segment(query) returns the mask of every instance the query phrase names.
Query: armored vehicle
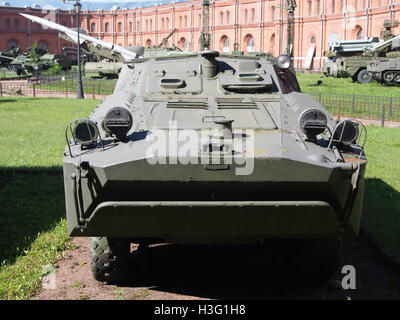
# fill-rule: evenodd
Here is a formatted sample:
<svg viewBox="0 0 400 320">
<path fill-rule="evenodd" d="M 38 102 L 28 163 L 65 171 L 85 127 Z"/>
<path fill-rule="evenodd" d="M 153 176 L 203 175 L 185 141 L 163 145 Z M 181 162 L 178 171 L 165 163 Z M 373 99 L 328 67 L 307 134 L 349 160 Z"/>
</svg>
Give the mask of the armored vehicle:
<svg viewBox="0 0 400 320">
<path fill-rule="evenodd" d="M 367 70 L 372 73 L 374 78 L 379 82 L 386 85 L 393 85 L 400 86 L 400 57 L 396 58 L 375 59 L 369 62 L 367 66 Z"/>
<path fill-rule="evenodd" d="M 115 282 L 125 279 L 130 274 L 130 243 L 138 243 L 140 252 L 151 243 L 220 244 L 225 243 L 262 245 L 266 239 L 292 239 L 295 269 L 313 272 L 313 276 L 323 279 L 330 277 L 335 270 L 343 237 L 357 236 L 362 212 L 366 158 L 363 151 L 366 138 L 366 128 L 356 120 L 337 121 L 312 97 L 301 92 L 288 56 L 279 57 L 220 55 L 215 51 L 203 51 L 199 53 L 176 56 L 137 58 L 124 63 L 114 93 L 103 100 L 87 119 L 74 119 L 67 127 L 63 166 L 68 230 L 70 236 L 90 237 L 91 266 L 94 278 L 100 281 Z"/>
<path fill-rule="evenodd" d="M 395 43 L 399 40 L 399 36 L 394 37 L 392 33 L 392 28 L 398 25 L 398 22 L 387 19 L 384 23 L 385 30 L 383 35 L 384 41 L 380 42 L 376 36 L 365 40 L 354 40 L 336 41 L 329 44 L 329 49 L 326 55 L 331 60 L 324 65 L 323 72 L 326 76 L 329 76 L 341 78 L 351 77 L 354 82 L 365 83 L 372 81 L 373 77 L 372 73 L 367 70 L 367 64 L 374 59 L 383 59 L 386 57 L 391 57 L 400 56 L 399 46 Z"/>
</svg>

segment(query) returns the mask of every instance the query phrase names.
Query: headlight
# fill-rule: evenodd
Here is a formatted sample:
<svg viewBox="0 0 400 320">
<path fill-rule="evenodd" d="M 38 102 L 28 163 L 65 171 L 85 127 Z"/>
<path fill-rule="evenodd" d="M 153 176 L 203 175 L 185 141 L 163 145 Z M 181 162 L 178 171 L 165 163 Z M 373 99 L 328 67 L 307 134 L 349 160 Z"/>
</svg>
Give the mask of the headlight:
<svg viewBox="0 0 400 320">
<path fill-rule="evenodd" d="M 359 135 L 358 123 L 348 119 L 348 120 L 343 121 L 337 125 L 334 135 L 334 139 L 337 141 L 350 144 L 351 143 L 355 143 Z"/>
<path fill-rule="evenodd" d="M 120 107 L 115 107 L 108 111 L 104 119 L 104 127 L 107 131 L 116 136 L 117 139 L 123 141 L 126 139 L 126 135 L 131 128 L 133 123 L 133 119 L 131 113 L 127 109 Z"/>
<path fill-rule="evenodd" d="M 277 59 L 277 64 L 279 68 L 284 69 L 288 69 L 291 65 L 291 58 L 289 56 L 285 55 L 280 55 Z"/>
<path fill-rule="evenodd" d="M 87 146 L 92 144 L 98 140 L 99 132 L 97 127 L 95 123 L 90 120 L 86 119 L 80 119 L 76 120 L 72 129 L 73 138 L 75 142 L 82 145 Z"/>
<path fill-rule="evenodd" d="M 324 112 L 320 110 L 316 109 L 308 109 L 303 112 L 300 117 L 300 127 L 305 134 L 310 138 L 315 138 L 319 134 L 323 133 L 327 127 L 327 118 Z"/>
</svg>

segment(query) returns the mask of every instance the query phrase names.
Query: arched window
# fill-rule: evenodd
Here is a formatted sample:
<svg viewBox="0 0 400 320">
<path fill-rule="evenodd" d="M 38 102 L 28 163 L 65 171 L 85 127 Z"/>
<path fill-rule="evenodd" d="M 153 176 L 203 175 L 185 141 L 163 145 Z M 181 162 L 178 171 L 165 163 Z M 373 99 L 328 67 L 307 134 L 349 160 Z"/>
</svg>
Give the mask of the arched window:
<svg viewBox="0 0 400 320">
<path fill-rule="evenodd" d="M 363 32 L 362 28 L 360 28 L 357 33 L 356 35 L 356 39 L 358 40 L 362 40 L 363 38 Z"/>
<path fill-rule="evenodd" d="M 229 24 L 230 22 L 230 12 L 228 11 L 226 11 L 226 24 Z"/>
<path fill-rule="evenodd" d="M 179 16 L 179 27 L 182 28 L 182 16 Z"/>
<path fill-rule="evenodd" d="M 223 41 L 223 51 L 224 53 L 228 53 L 230 52 L 229 45 L 229 41 L 228 37 L 224 37 L 226 38 Z"/>
<path fill-rule="evenodd" d="M 140 23 L 138 19 L 137 24 L 137 31 L 138 33 L 140 29 L 139 26 L 140 28 Z"/>
<path fill-rule="evenodd" d="M 105 23 L 105 32 L 109 32 L 109 23 Z"/>
<path fill-rule="evenodd" d="M 10 19 L 6 19 L 5 24 L 6 29 L 9 30 L 11 29 L 11 26 Z"/>
<path fill-rule="evenodd" d="M 199 19 L 198 25 L 201 26 L 201 14 L 198 15 Z"/>
<path fill-rule="evenodd" d="M 343 12 L 343 0 L 340 0 L 340 12 Z"/>
<path fill-rule="evenodd" d="M 355 0 L 355 10 L 358 10 L 358 0 Z"/>
<path fill-rule="evenodd" d="M 220 24 L 223 25 L 224 23 L 224 18 L 222 10 L 220 13 Z"/>
<path fill-rule="evenodd" d="M 251 10 L 251 22 L 253 22 L 254 24 L 255 20 L 255 10 L 253 7 Z"/>
<path fill-rule="evenodd" d="M 185 38 L 181 38 L 179 42 L 180 46 L 182 51 L 186 52 L 187 50 L 187 43 Z"/>
<path fill-rule="evenodd" d="M 186 29 L 187 25 L 187 17 L 185 14 L 184 19 L 184 26 Z"/>
<path fill-rule="evenodd" d="M 161 21 L 161 28 L 162 30 L 165 29 L 164 22 L 164 18 L 162 18 Z"/>
<path fill-rule="evenodd" d="M 19 21 L 18 20 L 14 20 L 14 30 L 18 31 L 19 29 Z"/>
<path fill-rule="evenodd" d="M 18 47 L 17 44 L 16 40 L 11 39 L 13 40 L 8 40 L 7 45 L 8 48 L 16 48 Z"/>
<path fill-rule="evenodd" d="M 96 32 L 96 24 L 95 23 L 91 23 L 91 32 Z"/>
<path fill-rule="evenodd" d="M 272 7 L 272 15 L 271 13 L 272 17 L 272 20 L 275 20 L 275 16 L 276 10 L 275 12 L 275 7 Z"/>
<path fill-rule="evenodd" d="M 133 32 L 133 26 L 132 22 L 129 22 L 129 31 L 132 32 Z"/>
<path fill-rule="evenodd" d="M 152 30 L 153 30 L 152 19 L 150 19 L 149 24 L 149 29 Z"/>
<path fill-rule="evenodd" d="M 249 23 L 248 22 L 248 13 L 247 9 L 245 9 L 244 14 L 245 24 Z"/>
<path fill-rule="evenodd" d="M 148 31 L 148 20 L 146 20 L 145 23 L 145 31 Z"/>
<path fill-rule="evenodd" d="M 309 1 L 308 4 L 308 15 L 311 16 L 313 15 L 312 8 L 312 1 Z"/>
<path fill-rule="evenodd" d="M 311 38 L 311 43 L 316 43 L 316 38 L 317 37 L 313 36 Z"/>
<path fill-rule="evenodd" d="M 122 32 L 122 24 L 120 21 L 118 24 L 118 32 Z"/>
<path fill-rule="evenodd" d="M 275 54 L 275 32 L 270 38 L 270 49 L 269 51 L 273 57 Z"/>
<path fill-rule="evenodd" d="M 336 5 L 335 0 L 332 0 L 332 13 L 335 13 L 336 11 L 336 6 L 335 8 Z"/>
<path fill-rule="evenodd" d="M 146 47 L 148 47 L 148 48 L 152 46 L 152 42 L 149 38 L 146 42 Z"/>
<path fill-rule="evenodd" d="M 317 0 L 317 14 L 320 14 L 320 0 Z"/>
<path fill-rule="evenodd" d="M 253 52 L 254 50 L 254 39 L 252 35 L 248 35 L 245 37 L 245 41 L 247 52 Z"/>
<path fill-rule="evenodd" d="M 48 49 L 48 45 L 47 41 L 43 40 L 40 40 L 38 44 L 39 47 L 46 50 Z"/>
<path fill-rule="evenodd" d="M 169 29 L 169 19 L 167 16 L 166 21 L 166 28 Z"/>
</svg>

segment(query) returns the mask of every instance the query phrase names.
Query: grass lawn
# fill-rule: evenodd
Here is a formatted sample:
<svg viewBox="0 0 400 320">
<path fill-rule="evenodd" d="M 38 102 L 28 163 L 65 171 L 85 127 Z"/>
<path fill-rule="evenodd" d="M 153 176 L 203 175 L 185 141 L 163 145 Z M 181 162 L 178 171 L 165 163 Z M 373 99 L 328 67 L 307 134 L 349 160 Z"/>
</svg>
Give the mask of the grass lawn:
<svg viewBox="0 0 400 320">
<path fill-rule="evenodd" d="M 0 168 L 41 168 L 39 167 L 49 168 L 60 167 L 62 163 L 62 157 L 65 145 L 65 128 L 71 120 L 82 117 L 87 117 L 98 103 L 98 101 L 90 99 L 85 100 L 71 99 L 47 98 L 24 98 L 4 97 L 0 99 Z"/>
<path fill-rule="evenodd" d="M 363 218 L 362 222 L 366 229 L 375 236 L 380 243 L 400 261 L 400 156 L 400 128 L 383 128 L 372 126 L 368 126 L 368 138 L 366 146 L 366 152 L 368 159 L 366 174 L 367 179 L 364 200 Z"/>
<path fill-rule="evenodd" d="M 327 77 L 322 74 L 312 73 L 305 73 L 297 72 L 296 74 L 302 91 L 306 93 L 324 93 L 341 94 L 360 95 L 377 96 L 396 97 L 400 97 L 400 87 L 390 86 L 392 87 L 386 87 L 375 81 L 365 84 L 353 83 L 351 78 L 339 78 Z M 318 80 L 322 80 L 322 85 L 318 86 L 317 83 Z"/>
<path fill-rule="evenodd" d="M 14 98 L 2 97 L 0 101 L 0 267 L 0 299 L 28 299 L 39 288 L 44 266 L 53 264 L 63 256 L 63 251 L 71 245 L 68 240 L 65 216 L 65 209 L 62 176 L 52 173 L 35 172 L 31 173 L 15 170 L 21 168 L 61 168 L 62 156 L 65 145 L 64 129 L 71 119 L 87 116 L 98 102 L 90 99 L 86 100 L 47 98 Z M 393 129 L 368 126 L 369 136 L 366 151 L 368 157 L 366 191 L 362 224 L 396 257 L 400 258 L 400 170 L 400 129 Z"/>
</svg>

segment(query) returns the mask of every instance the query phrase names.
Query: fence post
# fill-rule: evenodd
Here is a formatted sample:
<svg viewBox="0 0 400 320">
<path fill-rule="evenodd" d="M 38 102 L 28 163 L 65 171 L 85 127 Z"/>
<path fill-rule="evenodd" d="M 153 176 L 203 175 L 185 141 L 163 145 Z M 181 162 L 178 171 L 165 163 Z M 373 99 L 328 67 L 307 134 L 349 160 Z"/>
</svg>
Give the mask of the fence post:
<svg viewBox="0 0 400 320">
<path fill-rule="evenodd" d="M 389 117 L 392 117 L 392 97 L 390 97 L 390 101 L 389 112 Z"/>
<path fill-rule="evenodd" d="M 352 100 L 352 113 L 356 112 L 355 111 L 355 95 L 353 95 Z"/>
<path fill-rule="evenodd" d="M 321 93 L 319 93 L 318 96 L 319 103 L 321 103 Z"/>
<path fill-rule="evenodd" d="M 385 106 L 383 103 L 382 108 L 382 114 L 381 127 L 384 127 L 385 117 Z"/>
<path fill-rule="evenodd" d="M 95 85 L 93 82 L 92 87 L 92 98 L 95 99 Z"/>
<path fill-rule="evenodd" d="M 33 97 L 36 97 L 35 87 L 35 83 L 34 81 L 32 86 L 33 90 Z"/>
<path fill-rule="evenodd" d="M 2 97 L 3 96 L 3 92 L 2 83 L 0 83 L 0 96 Z"/>
<path fill-rule="evenodd" d="M 340 121 L 341 113 L 341 101 L 338 101 L 338 116 L 337 117 L 338 121 Z"/>
<path fill-rule="evenodd" d="M 65 83 L 65 98 L 68 98 L 68 90 L 67 83 Z"/>
</svg>

